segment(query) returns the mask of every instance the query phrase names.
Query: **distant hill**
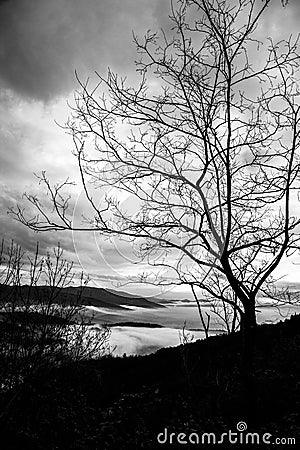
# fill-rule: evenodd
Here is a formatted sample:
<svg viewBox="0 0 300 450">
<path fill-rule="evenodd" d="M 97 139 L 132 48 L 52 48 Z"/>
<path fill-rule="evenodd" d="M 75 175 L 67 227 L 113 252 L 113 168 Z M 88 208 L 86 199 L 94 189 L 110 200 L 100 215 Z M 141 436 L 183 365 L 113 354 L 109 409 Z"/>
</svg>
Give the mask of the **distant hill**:
<svg viewBox="0 0 300 450">
<path fill-rule="evenodd" d="M 126 297 L 135 299 L 142 298 L 138 295 L 132 294 L 125 291 L 119 291 L 112 289 L 108 288 L 104 289 L 108 292 L 118 296 Z M 151 302 L 152 303 L 156 303 L 161 304 L 171 301 L 168 299 L 159 298 L 155 296 L 148 297 L 150 296 L 144 296 L 143 298 Z"/>
<path fill-rule="evenodd" d="M 154 328 L 164 328 L 164 326 L 159 324 L 143 322 L 136 322 L 128 321 L 126 322 L 122 322 L 110 323 L 109 325 L 110 329 L 112 327 L 135 327 Z"/>
<path fill-rule="evenodd" d="M 190 304 L 188 303 L 193 303 L 194 305 L 194 299 L 182 298 L 177 292 L 177 296 L 175 299 L 169 292 L 169 295 L 165 298 L 160 298 L 155 295 L 156 296 L 144 296 L 143 298 L 153 303 L 160 304 L 160 305 L 171 304 L 180 302 Z M 137 295 L 133 294 L 127 292 L 114 290 L 106 287 L 106 291 L 115 294 L 119 296 L 123 296 L 132 298 L 136 299 L 141 298 Z"/>
<path fill-rule="evenodd" d="M 279 281 L 281 282 L 277 282 L 276 285 L 279 288 L 288 288 L 292 291 L 296 290 L 300 291 L 300 282 L 294 281 L 295 282 Z"/>
<path fill-rule="evenodd" d="M 130 295 L 125 292 L 121 294 L 104 289 L 105 288 L 86 287 L 83 292 L 84 303 L 89 302 L 90 305 L 101 307 L 101 304 L 104 302 L 112 307 L 129 306 L 148 308 L 152 308 L 165 307 L 156 301 L 150 301 L 149 299 L 142 297 L 135 297 Z M 73 292 L 76 288 L 70 287 L 65 289 L 69 292 Z"/>
<path fill-rule="evenodd" d="M 64 305 L 76 304 L 80 300 L 83 305 L 95 306 L 95 307 L 121 310 L 126 308 L 126 306 L 130 306 L 146 308 L 163 308 L 165 306 L 155 301 L 151 301 L 147 298 L 130 296 L 132 295 L 123 292 L 121 296 L 114 292 L 102 288 L 86 287 L 83 290 L 79 287 L 67 287 L 62 289 L 54 289 L 53 297 L 55 301 Z M 20 304 L 29 297 L 36 303 L 48 300 L 51 295 L 51 288 L 48 286 L 36 286 L 31 289 L 28 285 L 24 285 L 16 289 L 11 286 L 0 285 L 0 294 L 2 298 L 8 297 L 8 299 L 15 295 Z"/>
</svg>

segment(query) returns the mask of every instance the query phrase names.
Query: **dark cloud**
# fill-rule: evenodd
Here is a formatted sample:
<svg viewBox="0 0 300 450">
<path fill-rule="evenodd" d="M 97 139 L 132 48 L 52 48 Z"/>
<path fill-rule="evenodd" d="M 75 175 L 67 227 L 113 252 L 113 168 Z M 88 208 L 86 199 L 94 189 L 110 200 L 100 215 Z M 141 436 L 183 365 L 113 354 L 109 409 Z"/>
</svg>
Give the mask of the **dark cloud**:
<svg viewBox="0 0 300 450">
<path fill-rule="evenodd" d="M 43 100 L 47 100 L 74 89 L 74 72 L 76 68 L 83 77 L 97 69 L 103 71 L 109 65 L 119 69 L 127 67 L 134 59 L 135 53 L 131 35 L 132 28 L 139 32 L 154 25 L 153 8 L 158 0 L 151 2 L 144 0 L 50 0 L 11 0 L 0 4 L 0 78 L 5 85 L 26 97 Z"/>
<path fill-rule="evenodd" d="M 131 35 L 132 28 L 141 35 L 148 28 L 155 30 L 161 28 L 167 29 L 169 25 L 170 0 L 164 0 L 85 0 L 7 0 L 0 0 L 0 83 L 26 97 L 46 101 L 60 95 L 64 95 L 75 88 L 74 72 L 76 68 L 83 78 L 97 70 L 104 72 L 108 65 L 123 73 L 129 71 L 128 67 L 134 68 L 135 51 Z M 278 26 L 285 31 L 298 22 L 300 10 L 300 2 L 290 0 L 287 7 L 283 8 L 280 0 L 272 2 L 263 20 L 265 31 L 270 32 Z M 286 26 L 282 28 L 282 19 L 284 19 Z"/>
</svg>

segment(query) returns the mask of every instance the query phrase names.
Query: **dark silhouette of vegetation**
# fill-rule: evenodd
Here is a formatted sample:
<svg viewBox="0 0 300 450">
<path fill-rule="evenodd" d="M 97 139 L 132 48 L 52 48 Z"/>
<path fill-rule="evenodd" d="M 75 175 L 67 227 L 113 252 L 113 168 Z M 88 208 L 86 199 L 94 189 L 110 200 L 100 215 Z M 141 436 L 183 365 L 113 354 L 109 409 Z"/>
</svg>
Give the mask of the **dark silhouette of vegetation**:
<svg viewBox="0 0 300 450">
<path fill-rule="evenodd" d="M 242 347 L 239 333 L 217 336 L 172 348 L 162 349 L 148 356 L 110 357 L 94 360 L 70 361 L 62 366 L 41 367 L 26 385 L 22 396 L 19 396 L 10 415 L 1 418 L 0 431 L 2 449 L 42 450 L 63 449 L 153 449 L 162 447 L 157 442 L 157 435 L 167 428 L 169 433 L 214 432 L 218 436 L 231 430 L 236 431 L 236 422 L 245 421 L 249 431 L 272 434 L 272 440 L 282 437 L 300 439 L 299 401 L 300 391 L 299 379 L 300 371 L 299 345 L 300 339 L 300 316 L 293 316 L 289 320 L 276 324 L 259 326 L 257 330 L 253 367 L 255 378 L 255 414 L 248 418 L 242 374 Z M 229 448 L 226 444 L 217 447 Z M 173 444 L 172 448 L 182 448 Z M 191 445 L 184 448 L 195 448 Z"/>
<path fill-rule="evenodd" d="M 54 251 L 53 257 L 49 254 L 45 257 L 40 256 L 38 245 L 34 257 L 23 252 L 20 246 L 12 242 L 7 248 L 3 240 L 0 250 L 0 419 L 4 420 L 15 410 L 18 400 L 30 386 L 35 375 L 41 371 L 46 371 L 62 365 L 78 362 L 82 360 L 101 357 L 109 351 L 108 341 L 109 335 L 109 329 L 92 327 L 91 322 L 83 315 L 81 297 L 84 286 L 82 278 L 76 281 L 82 285 L 77 291 L 77 297 L 73 299 L 73 303 L 60 302 L 60 294 L 65 287 L 71 284 L 74 279 L 73 266 L 63 258 L 63 250 L 58 246 Z"/>
</svg>

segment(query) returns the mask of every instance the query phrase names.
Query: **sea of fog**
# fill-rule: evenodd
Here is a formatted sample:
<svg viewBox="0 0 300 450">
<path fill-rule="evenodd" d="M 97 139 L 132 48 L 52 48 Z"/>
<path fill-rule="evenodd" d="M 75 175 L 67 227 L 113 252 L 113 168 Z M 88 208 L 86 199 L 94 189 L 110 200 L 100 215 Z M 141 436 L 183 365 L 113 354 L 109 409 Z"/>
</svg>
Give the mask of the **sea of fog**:
<svg viewBox="0 0 300 450">
<path fill-rule="evenodd" d="M 188 304 L 179 302 L 178 303 L 170 304 L 163 308 L 153 308 L 149 309 L 138 307 L 132 307 L 124 306 L 123 310 L 102 309 L 95 307 L 88 307 L 89 313 L 93 315 L 93 322 L 100 324 L 114 325 L 111 328 L 110 345 L 114 350 L 114 355 L 140 355 L 152 353 L 162 347 L 177 346 L 185 340 L 191 341 L 205 337 L 201 324 L 197 307 L 193 302 Z M 286 305 L 281 307 L 279 312 L 278 308 L 269 304 L 265 304 L 257 308 L 257 318 L 259 323 L 273 323 L 286 318 L 295 313 L 300 313 L 300 306 Z M 223 333 L 224 327 L 221 321 L 208 307 L 203 307 L 203 313 L 207 312 L 210 316 L 210 335 Z M 131 326 L 131 322 L 140 323 L 142 326 Z M 145 325 L 151 323 L 153 327 Z"/>
</svg>

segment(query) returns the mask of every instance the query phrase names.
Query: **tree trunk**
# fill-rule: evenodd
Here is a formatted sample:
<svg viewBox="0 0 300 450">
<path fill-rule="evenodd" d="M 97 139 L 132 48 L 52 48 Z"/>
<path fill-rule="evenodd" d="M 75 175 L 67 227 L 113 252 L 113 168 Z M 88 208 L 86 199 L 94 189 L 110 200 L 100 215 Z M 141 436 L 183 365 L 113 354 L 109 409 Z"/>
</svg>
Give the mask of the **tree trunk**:
<svg viewBox="0 0 300 450">
<path fill-rule="evenodd" d="M 253 357 L 253 349 L 255 337 L 255 332 L 257 324 L 256 318 L 255 305 L 255 300 L 249 302 L 249 303 L 244 305 L 244 314 L 242 318 L 241 325 L 241 329 L 243 336 L 244 349 L 248 355 L 251 361 Z"/>
<path fill-rule="evenodd" d="M 246 305 L 244 305 L 244 315 L 241 322 L 241 327 L 243 343 L 242 352 L 242 378 L 244 393 L 245 411 L 248 419 L 252 422 L 256 415 L 256 392 L 254 374 L 254 360 L 255 338 L 256 333 L 255 333 L 257 325 L 255 307 L 255 301 L 251 301 Z"/>
</svg>

